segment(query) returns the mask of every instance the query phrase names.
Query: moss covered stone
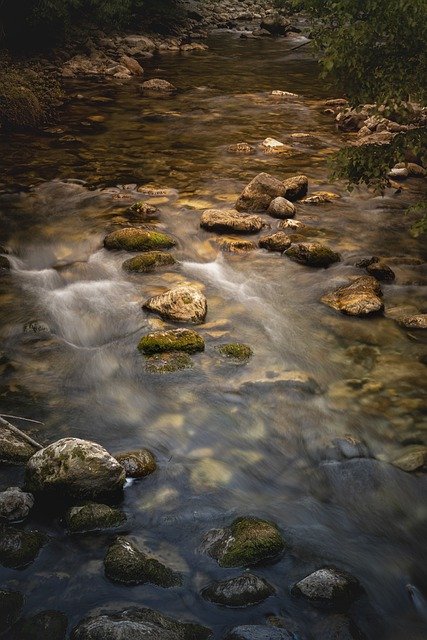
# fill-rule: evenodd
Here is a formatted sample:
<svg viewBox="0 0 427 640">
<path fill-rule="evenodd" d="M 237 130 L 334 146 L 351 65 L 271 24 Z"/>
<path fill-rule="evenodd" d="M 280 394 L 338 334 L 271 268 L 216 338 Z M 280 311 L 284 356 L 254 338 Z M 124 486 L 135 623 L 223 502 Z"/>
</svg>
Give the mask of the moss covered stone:
<svg viewBox="0 0 427 640">
<path fill-rule="evenodd" d="M 273 522 L 251 517 L 243 517 L 237 519 L 227 528 L 210 532 L 206 539 L 206 549 L 210 556 L 217 560 L 220 566 L 226 567 L 251 566 L 269 560 L 275 559 L 281 554 L 285 547 L 285 542 L 277 526 Z"/>
<path fill-rule="evenodd" d="M 304 243 L 295 244 L 285 251 L 285 255 L 294 261 L 311 267 L 325 268 L 332 264 L 340 261 L 341 259 L 340 255 L 328 247 L 316 242 L 302 242 Z"/>
<path fill-rule="evenodd" d="M 19 636 L 19 640 L 65 640 L 68 624 L 67 616 L 63 613 L 58 611 L 42 611 L 20 622 L 17 629 Z"/>
<path fill-rule="evenodd" d="M 107 235 L 104 240 L 104 245 L 106 249 L 111 250 L 140 251 L 148 251 L 172 248 L 176 243 L 174 239 L 167 234 L 161 232 L 145 229 L 130 227 L 114 231 Z"/>
<path fill-rule="evenodd" d="M 118 454 L 115 456 L 117 461 L 123 466 L 127 477 L 135 478 L 139 478 L 147 476 L 151 474 L 156 470 L 157 466 L 156 460 L 152 452 L 147 449 L 140 449 L 138 450 L 130 451 Z"/>
<path fill-rule="evenodd" d="M 247 345 L 240 343 L 229 343 L 220 345 L 216 348 L 219 353 L 226 358 L 240 362 L 247 361 L 253 354 L 253 350 Z"/>
<path fill-rule="evenodd" d="M 15 528 L 10 526 L 0 525 L 0 564 L 6 567 L 15 569 L 24 567 L 33 562 L 46 540 L 44 535 L 36 531 L 27 531 Z"/>
<path fill-rule="evenodd" d="M 14 623 L 18 620 L 24 603 L 24 599 L 21 593 L 15 591 L 0 589 L 0 636 L 6 633 Z"/>
<path fill-rule="evenodd" d="M 175 352 L 168 352 L 155 354 L 146 358 L 146 363 L 145 368 L 149 373 L 158 374 L 162 374 L 171 373 L 186 369 L 192 368 L 194 363 L 189 354 L 181 351 L 177 351 Z"/>
<path fill-rule="evenodd" d="M 149 583 L 166 588 L 182 585 L 182 579 L 180 575 L 154 558 L 148 556 L 137 548 L 131 541 L 124 537 L 120 537 L 110 546 L 104 560 L 105 574 L 111 581 L 123 584 L 133 585 Z"/>
<path fill-rule="evenodd" d="M 209 585 L 202 590 L 201 594 L 203 598 L 216 604 L 231 607 L 244 607 L 260 603 L 275 593 L 275 589 L 264 579 L 249 573 L 237 577 L 222 581 L 217 581 Z"/>
<path fill-rule="evenodd" d="M 175 264 L 176 262 L 173 256 L 169 253 L 158 251 L 148 251 L 125 261 L 122 266 L 125 271 L 139 273 L 145 273 L 154 271 L 156 268 Z"/>
<path fill-rule="evenodd" d="M 13 432 L 5 425 L 0 425 L 0 460 L 12 464 L 26 463 L 36 452 L 38 450 L 32 445 L 18 435 Z"/>
<path fill-rule="evenodd" d="M 143 337 L 139 342 L 138 349 L 147 355 L 151 355 L 159 353 L 174 351 L 179 351 L 189 353 L 193 353 L 204 350 L 205 346 L 203 338 L 194 330 L 186 329 L 176 329 L 173 330 L 153 332 Z"/>
<path fill-rule="evenodd" d="M 67 511 L 65 518 L 67 528 L 72 532 L 80 532 L 91 531 L 114 528 L 123 524 L 126 520 L 125 514 L 117 508 L 113 508 L 105 504 L 95 503 L 91 502 L 81 506 L 74 506 Z"/>
</svg>

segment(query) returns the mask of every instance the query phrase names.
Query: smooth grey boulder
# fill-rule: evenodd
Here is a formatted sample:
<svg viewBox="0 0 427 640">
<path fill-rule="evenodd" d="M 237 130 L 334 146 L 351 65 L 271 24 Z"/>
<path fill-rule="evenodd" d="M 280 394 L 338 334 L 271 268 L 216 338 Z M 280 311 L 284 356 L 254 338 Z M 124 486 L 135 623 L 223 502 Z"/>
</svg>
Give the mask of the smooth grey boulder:
<svg viewBox="0 0 427 640">
<path fill-rule="evenodd" d="M 191 323 L 198 324 L 204 322 L 208 309 L 207 300 L 203 293 L 195 286 L 190 284 L 182 284 L 159 295 L 149 298 L 143 305 L 143 309 L 159 314 L 163 318 L 175 322 Z"/>
<path fill-rule="evenodd" d="M 356 578 L 345 572 L 332 568 L 327 567 L 317 570 L 293 585 L 291 592 L 293 596 L 301 596 L 315 606 L 336 609 L 347 609 L 354 600 L 361 594 L 362 590 L 360 585 Z"/>
<path fill-rule="evenodd" d="M 268 173 L 262 172 L 255 177 L 244 189 L 237 201 L 236 206 L 237 211 L 253 212 L 262 211 L 266 211 L 269 207 L 273 199 L 280 197 L 285 197 L 286 193 L 286 189 L 281 181 Z"/>
</svg>

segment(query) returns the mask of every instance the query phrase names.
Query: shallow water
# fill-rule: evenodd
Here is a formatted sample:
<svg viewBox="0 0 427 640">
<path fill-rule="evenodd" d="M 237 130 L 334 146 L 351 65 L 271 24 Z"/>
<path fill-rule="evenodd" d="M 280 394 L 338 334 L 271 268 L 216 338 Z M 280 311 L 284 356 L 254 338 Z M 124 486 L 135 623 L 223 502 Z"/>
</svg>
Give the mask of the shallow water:
<svg viewBox="0 0 427 640">
<path fill-rule="evenodd" d="M 2 243 L 10 249 L 13 272 L 0 280 L 0 329 L 5 357 L 0 385 L 2 411 L 43 421 L 43 427 L 18 423 L 44 444 L 68 435 L 94 440 L 113 452 L 144 446 L 156 453 L 160 468 L 153 476 L 126 487 L 124 507 L 128 515 L 127 532 L 185 575 L 184 587 L 167 591 L 153 586 L 121 587 L 106 581 L 101 562 L 114 533 L 70 537 L 60 524 L 35 513 L 25 526 L 45 529 L 52 536 L 34 563 L 23 571 L 0 569 L 0 583 L 26 594 L 25 614 L 56 608 L 70 616 L 70 628 L 89 612 L 141 604 L 209 625 L 219 639 L 231 625 L 261 622 L 267 614 L 281 615 L 298 623 L 309 636 L 322 614 L 290 598 L 289 586 L 316 568 L 332 564 L 355 574 L 368 592 L 350 614 L 369 639 L 421 639 L 426 631 L 422 610 L 427 581 L 421 565 L 426 551 L 425 476 L 407 474 L 386 463 L 411 443 L 425 442 L 425 365 L 418 359 L 427 353 L 425 338 L 401 330 L 390 317 L 364 321 L 342 317 L 318 302 L 322 294 L 362 272 L 353 266 L 361 257 L 377 255 L 426 257 L 422 241 L 409 237 L 403 212 L 420 197 L 421 184 L 413 179 L 399 196 L 391 190 L 382 198 L 328 183 L 327 157 L 342 143 L 330 116 L 322 114 L 322 101 L 336 95 L 317 76 L 317 66 L 304 51 L 286 53 L 297 41 L 244 41 L 223 34 L 211 39 L 209 52 L 163 56 L 145 65 L 147 77 L 164 76 L 180 88 L 178 95 L 164 99 L 142 98 L 136 80 L 120 87 L 89 80 L 69 86 L 78 97 L 65 107 L 63 132 L 47 135 L 2 137 L 0 220 Z M 199 219 L 202 209 L 232 205 L 246 182 L 263 169 L 284 177 L 306 172 L 313 188 L 338 191 L 342 199 L 326 206 L 297 205 L 297 218 L 318 230 L 318 238 L 342 253 L 343 261 L 326 270 L 313 270 L 261 250 L 242 255 L 221 253 L 213 235 L 200 230 Z M 198 590 L 210 581 L 238 574 L 221 568 L 199 551 L 203 533 L 246 513 L 273 519 L 283 530 L 291 548 L 279 563 L 255 569 L 277 587 L 278 594 L 260 605 L 243 610 L 223 610 L 202 600 Z M 194 357 L 194 369 L 163 376 L 148 374 L 135 345 L 144 332 L 167 324 L 141 311 L 143 300 L 182 280 L 202 282 L 210 306 L 206 324 L 199 327 L 206 340 L 206 353 Z M 137 184 L 167 189 L 166 195 L 142 197 L 160 206 L 159 217 L 152 223 L 176 237 L 178 266 L 166 271 L 130 277 L 120 268 L 126 254 L 102 250 L 103 236 L 125 222 L 120 213 L 138 198 Z M 396 265 L 397 283 L 383 286 L 386 308 L 405 307 L 426 312 L 426 265 Z M 258 154 L 238 157 L 226 154 L 227 145 L 244 140 L 256 144 L 268 136 L 284 139 L 297 132 L 312 134 L 316 139 L 294 145 L 295 153 L 289 157 Z M 288 370 L 306 371 L 318 382 L 320 393 L 313 395 L 260 388 L 238 392 L 241 381 L 273 378 Z M 333 462 L 332 441 L 347 434 L 365 441 L 376 459 Z M 223 364 L 214 346 L 237 339 L 254 347 L 254 358 L 244 366 Z M 23 481 L 22 468 L 2 466 L 0 489 Z M 268 95 L 273 88 L 299 93 L 301 99 L 286 101 Z M 24 324 L 34 320 L 48 324 L 50 332 L 23 332 Z M 86 125 L 91 114 L 105 116 L 103 124 Z M 405 588 L 408 583 L 415 585 L 417 607 Z M 274 230 L 277 221 L 264 217 Z"/>
</svg>

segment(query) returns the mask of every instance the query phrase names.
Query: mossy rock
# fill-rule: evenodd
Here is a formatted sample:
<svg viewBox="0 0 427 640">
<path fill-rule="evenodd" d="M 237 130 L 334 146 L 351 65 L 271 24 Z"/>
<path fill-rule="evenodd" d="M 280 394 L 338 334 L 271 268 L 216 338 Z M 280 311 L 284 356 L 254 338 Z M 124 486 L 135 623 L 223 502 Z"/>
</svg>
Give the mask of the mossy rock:
<svg viewBox="0 0 427 640">
<path fill-rule="evenodd" d="M 176 329 L 173 330 L 153 332 L 143 337 L 139 342 L 138 349 L 147 355 L 175 351 L 179 351 L 187 353 L 193 353 L 203 351 L 205 347 L 204 339 L 195 331 L 188 329 Z"/>
<path fill-rule="evenodd" d="M 307 266 L 319 268 L 325 268 L 332 264 L 340 261 L 341 259 L 340 255 L 328 247 L 316 242 L 293 244 L 289 249 L 286 250 L 285 255 L 294 261 Z"/>
<path fill-rule="evenodd" d="M 10 526 L 0 525 L 0 564 L 5 567 L 15 569 L 24 567 L 33 562 L 46 540 L 45 536 L 39 532 L 35 531 L 27 531 L 15 528 Z"/>
<path fill-rule="evenodd" d="M 74 532 L 83 532 L 107 529 L 118 527 L 126 521 L 126 517 L 124 513 L 118 509 L 104 504 L 90 502 L 81 506 L 74 506 L 67 511 L 65 518 L 66 525 L 69 531 Z"/>
<path fill-rule="evenodd" d="M 154 558 L 148 556 L 137 548 L 133 543 L 126 538 L 120 537 L 110 546 L 104 559 L 105 574 L 111 581 L 122 584 L 135 585 L 149 583 L 166 588 L 178 586 L 182 584 L 182 579 L 180 575 Z"/>
<path fill-rule="evenodd" d="M 172 373 L 186 369 L 192 368 L 194 364 L 189 354 L 181 351 L 177 351 L 175 352 L 170 352 L 160 353 L 147 357 L 145 368 L 149 373 L 160 374 Z"/>
<path fill-rule="evenodd" d="M 0 424 L 0 461 L 12 464 L 26 463 L 37 451 L 36 448 L 25 440 L 13 432 L 6 426 Z"/>
<path fill-rule="evenodd" d="M 14 591 L 4 589 L 0 589 L 0 636 L 6 633 L 10 628 L 19 618 L 24 603 L 24 599 L 21 593 Z"/>
<path fill-rule="evenodd" d="M 264 579 L 249 573 L 223 581 L 216 581 L 204 588 L 201 593 L 203 598 L 216 604 L 231 607 L 244 607 L 260 603 L 275 593 L 275 589 Z"/>
<path fill-rule="evenodd" d="M 173 248 L 176 244 L 175 240 L 167 234 L 161 232 L 150 230 L 130 227 L 114 231 L 107 235 L 104 240 L 104 247 L 109 250 L 121 250 L 134 252 L 141 251 L 147 251 Z"/>
<path fill-rule="evenodd" d="M 216 349 L 221 355 L 228 359 L 233 360 L 237 362 L 245 362 L 251 358 L 253 354 L 252 348 L 247 345 L 240 343 L 228 343 L 217 346 Z"/>
<path fill-rule="evenodd" d="M 229 527 L 222 530 L 210 532 L 207 538 L 207 553 L 216 560 L 221 567 L 229 567 L 250 566 L 267 561 L 277 559 L 286 546 L 279 528 L 272 522 L 252 517 L 244 517 L 236 519 Z"/>
<path fill-rule="evenodd" d="M 118 454 L 115 457 L 118 462 L 125 468 L 126 477 L 137 478 L 145 477 L 153 473 L 157 468 L 156 460 L 152 452 L 147 449 L 139 449 L 141 450 L 130 451 Z"/>
<path fill-rule="evenodd" d="M 125 261 L 122 266 L 125 271 L 136 273 L 145 273 L 154 271 L 156 268 L 175 264 L 176 262 L 173 256 L 169 253 L 158 251 L 148 251 Z"/>
<path fill-rule="evenodd" d="M 58 611 L 43 611 L 22 621 L 18 626 L 19 640 L 65 640 L 68 624 L 67 616 L 63 613 Z"/>
</svg>

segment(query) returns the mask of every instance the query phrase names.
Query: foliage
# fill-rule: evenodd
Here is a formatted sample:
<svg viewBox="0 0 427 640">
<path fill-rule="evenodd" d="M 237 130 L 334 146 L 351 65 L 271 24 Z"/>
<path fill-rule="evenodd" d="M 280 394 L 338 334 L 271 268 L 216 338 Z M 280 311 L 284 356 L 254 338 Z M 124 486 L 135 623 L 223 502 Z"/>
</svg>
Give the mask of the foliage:
<svg viewBox="0 0 427 640">
<path fill-rule="evenodd" d="M 416 238 L 422 235 L 427 233 L 427 203 L 426 201 L 420 202 L 414 205 L 407 210 L 407 214 L 412 216 L 415 215 L 419 219 L 411 226 L 411 235 Z"/>
</svg>

